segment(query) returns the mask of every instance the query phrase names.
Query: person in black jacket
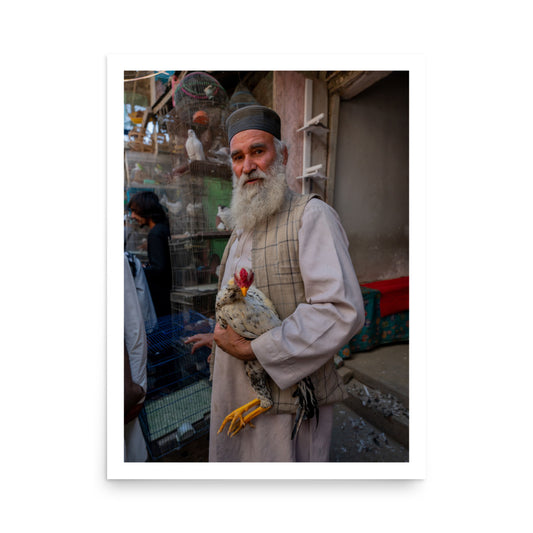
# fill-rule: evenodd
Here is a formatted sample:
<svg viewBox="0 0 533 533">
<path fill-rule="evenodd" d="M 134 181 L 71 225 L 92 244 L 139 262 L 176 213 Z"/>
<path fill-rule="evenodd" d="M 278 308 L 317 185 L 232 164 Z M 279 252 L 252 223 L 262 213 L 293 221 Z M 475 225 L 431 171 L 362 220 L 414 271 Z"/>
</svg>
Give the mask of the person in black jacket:
<svg viewBox="0 0 533 533">
<path fill-rule="evenodd" d="M 172 282 L 172 274 L 168 241 L 170 237 L 170 233 L 167 215 L 156 194 L 148 191 L 134 194 L 127 205 L 131 212 L 133 217 L 142 227 L 148 226 L 150 230 L 148 236 L 147 250 L 148 254 L 148 263 L 143 266 L 156 313 L 159 318 L 170 314 L 170 294 Z"/>
</svg>

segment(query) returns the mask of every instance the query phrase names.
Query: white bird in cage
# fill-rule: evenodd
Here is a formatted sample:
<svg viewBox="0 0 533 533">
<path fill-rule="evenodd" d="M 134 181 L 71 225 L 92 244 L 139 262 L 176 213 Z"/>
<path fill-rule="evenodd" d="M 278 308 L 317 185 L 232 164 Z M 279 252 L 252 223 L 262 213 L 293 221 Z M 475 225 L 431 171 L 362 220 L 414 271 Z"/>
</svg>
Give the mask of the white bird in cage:
<svg viewBox="0 0 533 533">
<path fill-rule="evenodd" d="M 211 100 L 213 99 L 216 92 L 216 87 L 210 84 L 204 89 L 204 92 L 209 99 Z"/>
<path fill-rule="evenodd" d="M 181 211 L 182 207 L 182 202 L 178 200 L 175 202 L 170 202 L 166 196 L 162 196 L 160 202 L 162 205 L 166 207 L 171 214 L 176 215 Z"/>
<path fill-rule="evenodd" d="M 197 216 L 202 214 L 202 207 L 203 207 L 201 202 L 197 202 L 199 203 L 189 203 L 186 208 L 186 211 L 189 216 Z"/>
<path fill-rule="evenodd" d="M 201 143 L 192 129 L 188 129 L 188 138 L 185 144 L 186 151 L 190 161 L 200 161 L 205 160 L 205 157 L 202 144 Z"/>
<path fill-rule="evenodd" d="M 231 212 L 230 208 L 225 206 L 219 205 L 216 217 L 216 228 L 221 231 L 228 230 L 232 229 L 231 216 Z"/>
</svg>

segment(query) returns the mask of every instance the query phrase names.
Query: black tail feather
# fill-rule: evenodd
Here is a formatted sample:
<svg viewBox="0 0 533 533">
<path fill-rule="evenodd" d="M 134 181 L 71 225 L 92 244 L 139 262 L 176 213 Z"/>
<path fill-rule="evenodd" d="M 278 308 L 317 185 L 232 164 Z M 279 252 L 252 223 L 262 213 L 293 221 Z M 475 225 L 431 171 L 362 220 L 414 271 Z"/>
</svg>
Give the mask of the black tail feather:
<svg viewBox="0 0 533 533">
<path fill-rule="evenodd" d="M 293 393 L 293 397 L 298 397 L 298 407 L 292 433 L 291 440 L 293 440 L 297 434 L 303 420 L 312 419 L 315 415 L 317 420 L 316 427 L 318 427 L 319 419 L 319 410 L 318 403 L 314 391 L 314 385 L 308 376 L 298 383 L 297 390 Z"/>
</svg>

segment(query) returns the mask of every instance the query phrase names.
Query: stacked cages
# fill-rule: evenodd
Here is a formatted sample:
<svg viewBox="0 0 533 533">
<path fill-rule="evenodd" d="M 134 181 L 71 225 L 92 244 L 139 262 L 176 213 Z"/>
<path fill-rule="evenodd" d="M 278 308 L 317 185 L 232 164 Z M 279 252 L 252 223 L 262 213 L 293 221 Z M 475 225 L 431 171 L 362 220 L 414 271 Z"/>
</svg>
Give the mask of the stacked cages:
<svg viewBox="0 0 533 533">
<path fill-rule="evenodd" d="M 217 271 L 229 235 L 228 231 L 213 230 L 189 236 L 173 235 L 169 242 L 170 255 L 172 270 L 172 279 L 173 291 L 182 287 L 191 287 L 197 285 L 216 283 L 218 278 Z M 214 213 L 213 218 L 217 218 Z"/>
<path fill-rule="evenodd" d="M 173 159 L 170 154 L 162 153 L 149 153 L 147 154 L 129 150 L 125 152 L 125 176 L 128 187 L 163 187 L 169 184 L 173 162 Z"/>
<path fill-rule="evenodd" d="M 232 192 L 232 176 L 224 122 L 229 114 L 227 94 L 217 80 L 208 74 L 200 72 L 193 72 L 184 77 L 175 88 L 173 96 L 173 109 L 168 115 L 165 128 L 178 153 L 181 149 L 182 158 L 177 160 L 173 172 L 173 183 L 177 188 L 181 209 L 169 213 L 171 231 L 170 250 L 172 273 L 171 308 L 173 316 L 193 309 L 207 316 L 213 317 L 217 287 L 219 264 L 230 232 L 220 226 L 217 217 L 220 208 L 230 205 Z M 191 129 L 202 146 L 203 156 L 197 159 L 187 154 L 186 145 Z"/>
<path fill-rule="evenodd" d="M 189 171 L 175 180 L 180 200 L 180 209 L 169 213 L 169 217 L 172 235 L 180 236 L 199 235 L 216 230 L 216 219 L 219 206 L 228 206 L 231 201 L 232 186 L 231 171 L 229 166 L 207 161 L 192 161 L 189 165 Z"/>
<path fill-rule="evenodd" d="M 209 350 L 205 348 L 192 354 L 183 339 L 197 332 L 213 332 L 219 264 L 230 233 L 228 229 L 219 226 L 218 212 L 220 207 L 230 205 L 232 192 L 232 175 L 224 123 L 229 113 L 227 95 L 217 80 L 207 74 L 196 72 L 184 77 L 173 91 L 173 109 L 163 117 L 157 117 L 157 141 L 151 154 L 127 152 L 126 169 L 128 196 L 138 190 L 153 190 L 168 213 L 171 237 L 169 244 L 172 271 L 171 316 L 160 318 L 158 328 L 149 335 L 148 372 L 148 392 L 144 407 L 139 417 L 150 455 L 155 460 L 185 445 L 209 431 L 210 389 L 207 360 Z M 204 157 L 199 159 L 190 158 L 186 146 L 190 129 L 202 144 Z M 143 248 L 145 235 L 139 235 L 139 243 L 131 237 L 131 248 Z"/>
<path fill-rule="evenodd" d="M 218 264 L 215 257 L 210 254 L 210 250 L 209 241 L 203 239 L 189 238 L 182 239 L 171 239 L 169 243 L 172 269 L 172 289 L 177 290 L 183 287 L 190 287 L 202 284 L 216 282 L 216 268 Z"/>
<path fill-rule="evenodd" d="M 210 201 L 210 186 L 204 182 L 206 178 L 226 181 L 231 191 L 231 169 L 225 129 L 225 121 L 229 113 L 229 99 L 224 89 L 214 77 L 202 72 L 194 72 L 185 76 L 173 90 L 173 109 L 164 116 L 154 117 L 154 148 L 148 153 L 129 143 L 125 152 L 125 170 L 127 187 L 145 190 L 154 190 L 167 210 L 171 235 L 195 235 L 207 232 L 214 228 L 217 208 Z M 189 160 L 185 144 L 191 129 L 201 143 L 204 156 L 203 160 Z M 231 196 L 226 194 L 223 202 L 228 203 Z"/>
<path fill-rule="evenodd" d="M 217 284 L 215 283 L 172 291 L 171 296 L 171 311 L 173 315 L 178 314 L 192 310 L 196 310 L 211 318 L 214 318 L 215 312 L 215 306 L 217 290 Z"/>
<path fill-rule="evenodd" d="M 174 90 L 173 99 L 174 107 L 164 121 L 164 128 L 168 135 L 175 154 L 174 166 L 171 175 L 171 182 L 177 187 L 182 210 L 169 214 L 172 235 L 194 235 L 204 233 L 214 228 L 215 217 L 209 204 L 210 192 L 205 182 L 206 178 L 225 180 L 231 186 L 231 170 L 225 123 L 228 113 L 228 98 L 224 89 L 217 80 L 208 74 L 200 72 L 193 72 L 184 77 Z M 190 158 L 186 146 L 191 130 L 202 147 L 203 156 Z"/>
<path fill-rule="evenodd" d="M 151 458 L 156 460 L 171 452 L 179 449 L 208 432 L 210 416 L 211 385 L 209 379 L 209 366 L 207 360 L 210 350 L 202 347 L 192 355 L 190 345 L 185 345 L 184 340 L 193 334 L 212 331 L 214 324 L 199 313 L 191 311 L 159 320 L 158 327 L 147 336 L 148 342 L 148 389 L 144 406 L 139 416 L 142 429 Z"/>
<path fill-rule="evenodd" d="M 171 310 L 174 315 L 190 310 L 194 310 L 208 317 L 214 317 L 219 267 L 221 259 L 227 240 L 227 235 L 202 239 L 195 238 L 175 239 L 169 241 L 172 270 Z"/>
</svg>

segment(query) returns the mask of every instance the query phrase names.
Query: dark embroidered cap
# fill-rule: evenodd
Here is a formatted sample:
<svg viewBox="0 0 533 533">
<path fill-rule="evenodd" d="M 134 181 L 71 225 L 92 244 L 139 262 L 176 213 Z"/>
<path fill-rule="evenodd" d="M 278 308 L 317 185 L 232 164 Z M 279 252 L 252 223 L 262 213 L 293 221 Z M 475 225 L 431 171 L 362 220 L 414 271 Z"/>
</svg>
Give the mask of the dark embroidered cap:
<svg viewBox="0 0 533 533">
<path fill-rule="evenodd" d="M 242 131 L 254 129 L 264 131 L 270 133 L 281 141 L 281 123 L 279 115 L 269 108 L 259 105 L 250 105 L 241 108 L 233 112 L 226 120 L 226 126 L 228 137 L 230 143 L 233 136 Z"/>
</svg>

